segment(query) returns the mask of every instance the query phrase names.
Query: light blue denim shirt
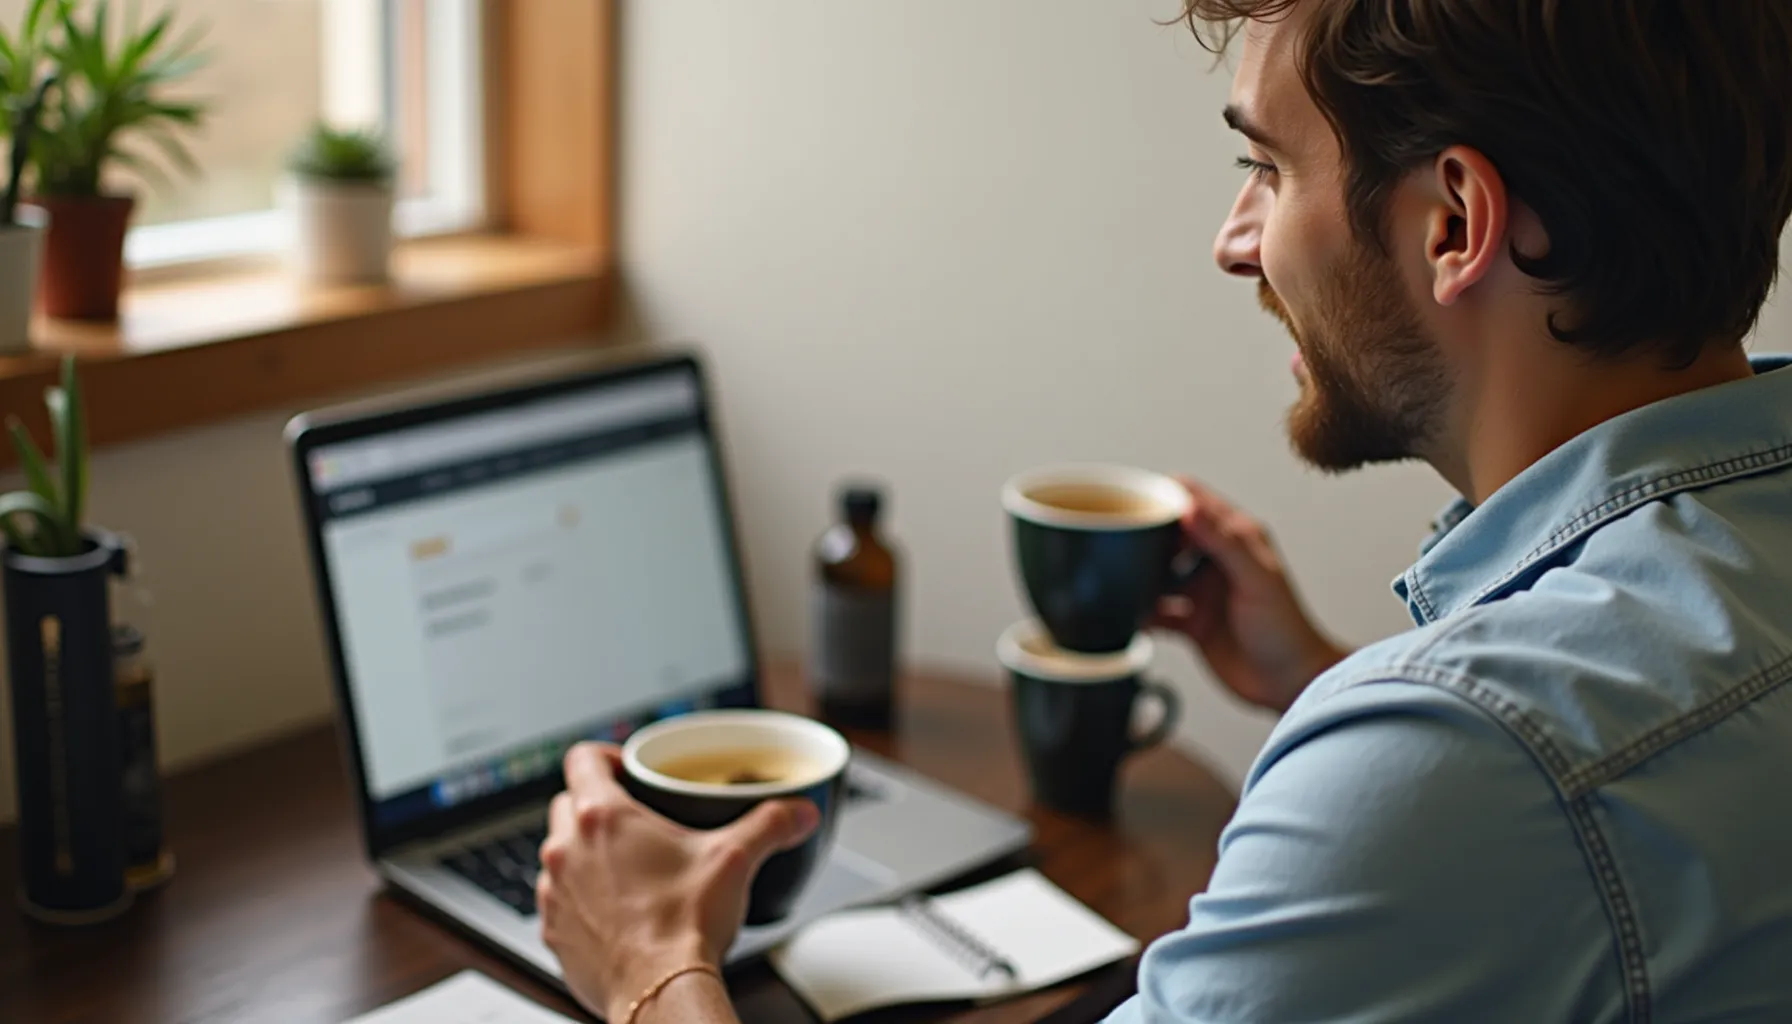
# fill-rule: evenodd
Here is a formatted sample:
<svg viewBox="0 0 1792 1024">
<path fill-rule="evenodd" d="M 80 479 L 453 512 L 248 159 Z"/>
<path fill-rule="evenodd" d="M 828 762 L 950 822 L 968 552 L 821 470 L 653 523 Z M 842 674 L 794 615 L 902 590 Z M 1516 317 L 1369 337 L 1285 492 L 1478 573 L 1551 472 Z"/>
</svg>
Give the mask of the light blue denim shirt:
<svg viewBox="0 0 1792 1024">
<path fill-rule="evenodd" d="M 1208 890 L 1192 898 L 1188 926 L 1153 943 L 1140 966 L 1140 995 L 1114 1013 L 1111 1022 L 1310 1021 L 1792 1021 L 1792 395 L 1786 360 L 1756 360 L 1757 376 L 1649 405 L 1602 424 L 1551 452 L 1473 510 L 1459 502 L 1441 519 L 1420 560 L 1394 584 L 1418 628 L 1361 650 L 1316 680 L 1281 720 L 1248 775 Z"/>
</svg>

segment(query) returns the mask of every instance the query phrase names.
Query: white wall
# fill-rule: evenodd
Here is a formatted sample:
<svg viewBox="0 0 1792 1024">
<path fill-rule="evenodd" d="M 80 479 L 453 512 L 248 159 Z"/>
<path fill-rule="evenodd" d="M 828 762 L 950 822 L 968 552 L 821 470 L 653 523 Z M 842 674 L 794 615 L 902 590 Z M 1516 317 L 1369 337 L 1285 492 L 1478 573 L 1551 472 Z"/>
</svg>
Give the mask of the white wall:
<svg viewBox="0 0 1792 1024">
<path fill-rule="evenodd" d="M 1424 472 L 1403 468 L 1332 481 L 1302 469 L 1289 454 L 1278 422 L 1293 393 L 1287 336 L 1256 308 L 1252 289 L 1213 268 L 1209 243 L 1239 182 L 1220 114 L 1229 79 L 1182 29 L 1153 24 L 1173 7 L 1139 0 L 908 0 L 902 3 L 778 0 L 727 6 L 692 0 L 631 2 L 624 23 L 623 245 L 640 318 L 652 336 L 695 339 L 709 349 L 719 380 L 762 630 L 780 648 L 804 644 L 806 546 L 828 519 L 830 483 L 845 473 L 872 472 L 891 482 L 897 535 L 909 551 L 912 656 L 994 674 L 993 639 L 1020 614 L 996 492 L 1009 472 L 1057 459 L 1112 459 L 1198 474 L 1270 520 L 1320 615 L 1345 637 L 1367 641 L 1407 624 L 1386 583 L 1405 566 L 1445 491 Z M 1233 779 L 1247 766 L 1270 723 L 1219 694 L 1180 648 L 1162 661 L 1188 701 L 1183 741 Z"/>
<path fill-rule="evenodd" d="M 1292 343 L 1256 306 L 1252 288 L 1215 270 L 1209 244 L 1240 181 L 1231 161 L 1241 148 L 1219 118 L 1230 79 L 1182 28 L 1155 25 L 1181 8 L 1178 0 L 906 0 L 900 3 L 781 0 L 727 6 L 695 0 L 634 0 L 624 20 L 623 244 L 640 319 L 650 335 L 702 342 L 718 370 L 761 626 L 773 645 L 795 649 L 805 643 L 805 547 L 827 521 L 831 482 L 846 473 L 873 472 L 892 483 L 896 533 L 910 551 L 910 651 L 916 660 L 963 665 L 994 677 L 993 638 L 1023 610 L 1012 582 L 997 489 L 1009 472 L 1057 459 L 1113 459 L 1197 474 L 1269 520 L 1319 616 L 1346 639 L 1365 642 L 1410 625 L 1386 584 L 1405 567 L 1447 491 L 1427 470 L 1403 466 L 1333 480 L 1304 469 L 1289 454 L 1278 421 L 1295 391 L 1287 369 Z M 1183 744 L 1236 781 L 1265 737 L 1270 721 L 1223 696 L 1180 648 L 1162 660 L 1188 702 Z M 1792 318 L 1781 311 L 1763 331 L 1785 349 Z"/>
<path fill-rule="evenodd" d="M 760 625 L 774 651 L 803 646 L 807 545 L 828 519 L 831 482 L 850 471 L 879 473 L 893 484 L 895 529 L 908 550 L 912 658 L 994 676 L 993 638 L 1020 613 L 995 492 L 1010 471 L 1059 458 L 1113 458 L 1201 475 L 1271 520 L 1318 613 L 1344 637 L 1367 641 L 1406 624 L 1385 583 L 1404 566 L 1445 490 L 1420 469 L 1379 470 L 1333 481 L 1305 471 L 1287 454 L 1278 419 L 1294 392 L 1285 368 L 1291 345 L 1254 305 L 1250 289 L 1213 269 L 1208 244 L 1236 186 L 1235 144 L 1219 123 L 1227 76 L 1178 29 L 1154 26 L 1175 0 L 902 0 L 759 0 L 751 4 L 637 0 L 625 6 L 623 242 L 640 331 L 707 347 L 718 379 Z M 328 715 L 329 690 L 277 431 L 284 416 L 269 414 L 105 451 L 94 462 L 94 520 L 135 534 L 155 604 L 149 627 L 159 678 L 164 762 L 179 766 Z M 1190 701 L 1182 742 L 1235 779 L 1269 726 L 1219 694 L 1180 649 L 1163 666 Z M 1761 348 L 1792 348 L 1792 303 L 1784 302 L 1764 322 Z M 0 820 L 12 813 L 11 758 L 0 728 Z"/>
</svg>

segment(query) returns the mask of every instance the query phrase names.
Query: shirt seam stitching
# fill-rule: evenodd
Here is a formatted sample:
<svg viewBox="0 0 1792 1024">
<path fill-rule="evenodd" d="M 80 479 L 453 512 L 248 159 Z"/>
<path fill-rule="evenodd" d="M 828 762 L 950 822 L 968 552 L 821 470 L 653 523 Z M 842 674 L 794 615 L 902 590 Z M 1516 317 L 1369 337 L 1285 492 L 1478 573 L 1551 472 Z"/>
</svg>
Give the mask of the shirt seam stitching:
<svg viewBox="0 0 1792 1024">
<path fill-rule="evenodd" d="M 1688 712 L 1669 721 L 1600 759 L 1573 770 L 1559 781 L 1575 800 L 1611 781 L 1693 735 L 1713 727 L 1732 716 L 1735 712 L 1792 681 L 1792 655 L 1788 655 L 1714 698 Z"/>
<path fill-rule="evenodd" d="M 1567 801 L 1566 809 L 1574 830 L 1580 838 L 1612 918 L 1617 941 L 1621 972 L 1625 982 L 1625 996 L 1632 1024 L 1647 1024 L 1652 1015 L 1652 1002 L 1646 957 L 1643 951 L 1638 922 L 1609 845 L 1592 812 L 1590 794 Z"/>
<path fill-rule="evenodd" d="M 1635 913 L 1604 836 L 1587 803 L 1589 795 L 1571 796 L 1561 781 L 1571 773 L 1565 756 L 1522 708 L 1472 675 L 1436 666 L 1402 661 L 1394 666 L 1343 680 L 1327 697 L 1353 687 L 1376 682 L 1405 682 L 1431 686 L 1453 693 L 1490 714 L 1514 733 L 1521 744 L 1543 763 L 1558 804 L 1569 821 L 1608 915 L 1630 1022 L 1645 1024 L 1650 1020 L 1652 1000 L 1645 957 Z"/>
<path fill-rule="evenodd" d="M 1545 556 L 1551 554 L 1591 528 L 1648 502 L 1704 484 L 1718 482 L 1792 464 L 1792 442 L 1739 455 L 1721 461 L 1650 478 L 1580 511 L 1517 561 L 1509 570 L 1462 602 L 1461 607 L 1477 605 L 1507 586 Z M 1416 565 L 1411 572 L 1413 596 L 1432 620 L 1436 620 Z"/>
</svg>

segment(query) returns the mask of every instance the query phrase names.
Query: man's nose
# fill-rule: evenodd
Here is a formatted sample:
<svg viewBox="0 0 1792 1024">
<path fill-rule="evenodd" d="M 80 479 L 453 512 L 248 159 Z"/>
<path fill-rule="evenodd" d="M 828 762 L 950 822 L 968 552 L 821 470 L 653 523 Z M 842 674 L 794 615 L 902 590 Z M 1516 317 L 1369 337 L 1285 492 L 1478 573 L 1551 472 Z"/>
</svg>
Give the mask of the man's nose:
<svg viewBox="0 0 1792 1024">
<path fill-rule="evenodd" d="M 1229 274 L 1246 277 L 1261 277 L 1261 242 L 1265 201 L 1259 194 L 1263 190 L 1254 183 L 1249 183 L 1241 190 L 1227 219 L 1218 232 L 1214 245 L 1214 257 L 1220 269 Z"/>
</svg>

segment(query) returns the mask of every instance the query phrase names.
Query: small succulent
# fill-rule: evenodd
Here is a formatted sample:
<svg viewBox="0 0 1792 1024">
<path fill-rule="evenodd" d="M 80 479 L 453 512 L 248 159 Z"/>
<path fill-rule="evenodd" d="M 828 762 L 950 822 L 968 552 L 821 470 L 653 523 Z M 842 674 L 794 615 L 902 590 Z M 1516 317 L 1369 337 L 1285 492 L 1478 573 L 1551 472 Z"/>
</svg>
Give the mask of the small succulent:
<svg viewBox="0 0 1792 1024">
<path fill-rule="evenodd" d="M 395 161 L 384 138 L 375 131 L 339 130 L 319 122 L 288 158 L 288 169 L 301 177 L 343 181 L 382 182 L 390 180 L 395 172 Z"/>
<path fill-rule="evenodd" d="M 0 531 L 9 546 L 20 553 L 45 557 L 68 557 L 81 554 L 85 547 L 81 526 L 88 481 L 87 441 L 82 397 L 72 355 L 63 357 L 60 386 L 46 389 L 44 396 L 56 444 L 57 472 L 53 473 L 42 453 L 17 417 L 7 416 L 7 426 L 17 451 L 28 489 L 0 495 Z"/>
</svg>

